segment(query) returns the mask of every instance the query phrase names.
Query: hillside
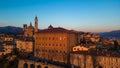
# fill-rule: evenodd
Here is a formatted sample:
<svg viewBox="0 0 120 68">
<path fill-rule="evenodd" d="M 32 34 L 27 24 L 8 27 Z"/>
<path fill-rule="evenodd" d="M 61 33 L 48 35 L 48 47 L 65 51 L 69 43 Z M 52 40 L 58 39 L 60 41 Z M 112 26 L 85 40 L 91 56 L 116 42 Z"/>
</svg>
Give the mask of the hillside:
<svg viewBox="0 0 120 68">
<path fill-rule="evenodd" d="M 6 26 L 4 27 L 0 27 L 0 33 L 12 33 L 17 34 L 18 32 L 22 32 L 23 30 L 23 29 L 19 27 L 10 26 Z"/>
<path fill-rule="evenodd" d="M 108 32 L 99 33 L 99 35 L 105 38 L 109 38 L 120 39 L 120 30 L 116 30 Z"/>
</svg>

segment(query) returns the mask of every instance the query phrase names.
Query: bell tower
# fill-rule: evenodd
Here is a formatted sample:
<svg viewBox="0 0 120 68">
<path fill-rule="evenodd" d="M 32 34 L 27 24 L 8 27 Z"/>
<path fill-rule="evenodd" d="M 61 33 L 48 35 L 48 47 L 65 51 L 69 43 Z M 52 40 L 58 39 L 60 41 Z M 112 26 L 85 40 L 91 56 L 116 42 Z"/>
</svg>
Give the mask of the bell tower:
<svg viewBox="0 0 120 68">
<path fill-rule="evenodd" d="M 38 20 L 37 15 L 34 20 L 35 24 L 34 22 L 35 26 L 33 27 L 35 28 L 35 32 L 38 32 Z"/>
</svg>

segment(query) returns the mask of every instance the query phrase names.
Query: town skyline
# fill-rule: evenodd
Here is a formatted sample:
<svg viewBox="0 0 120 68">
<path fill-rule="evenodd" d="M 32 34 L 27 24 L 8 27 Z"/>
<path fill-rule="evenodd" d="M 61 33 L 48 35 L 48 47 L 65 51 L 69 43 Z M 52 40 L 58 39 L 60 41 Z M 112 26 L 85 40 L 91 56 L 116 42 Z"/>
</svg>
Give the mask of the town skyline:
<svg viewBox="0 0 120 68">
<path fill-rule="evenodd" d="M 5 0 L 0 2 L 0 68 L 119 68 L 120 66 L 120 1 L 118 0 Z"/>
<path fill-rule="evenodd" d="M 99 1 L 91 0 L 79 0 L 81 1 L 75 0 L 76 1 L 70 0 L 43 0 L 37 1 L 39 0 L 33 1 L 34 0 L 26 1 L 22 1 L 24 0 L 18 1 L 20 0 L 16 1 L 12 0 L 11 1 L 5 0 L 6 1 L 1 1 L 0 6 L 0 16 L 1 14 L 0 21 L 0 27 L 5 26 L 13 26 L 22 27 L 24 23 L 29 24 L 31 21 L 33 26 L 34 24 L 34 20 L 32 19 L 36 16 L 38 17 L 39 23 L 38 25 L 39 29 L 44 29 L 48 27 L 49 25 L 53 25 L 53 27 L 61 27 L 72 30 L 71 29 L 79 31 L 92 32 L 106 32 L 114 30 L 119 30 L 120 26 L 120 19 L 119 21 L 120 15 L 120 1 L 118 0 L 109 0 L 111 1 L 105 0 L 97 0 Z"/>
</svg>

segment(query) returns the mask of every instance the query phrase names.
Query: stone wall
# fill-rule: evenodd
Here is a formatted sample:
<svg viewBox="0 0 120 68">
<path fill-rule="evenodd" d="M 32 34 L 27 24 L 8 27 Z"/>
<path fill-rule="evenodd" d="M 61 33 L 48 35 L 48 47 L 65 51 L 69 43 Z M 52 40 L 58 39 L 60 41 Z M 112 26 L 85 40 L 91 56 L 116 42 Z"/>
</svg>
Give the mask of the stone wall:
<svg viewBox="0 0 120 68">
<path fill-rule="evenodd" d="M 80 53 L 74 54 L 74 53 L 70 55 L 71 59 L 70 57 L 70 61 L 73 66 L 77 66 L 81 68 L 119 68 L 120 66 L 120 57 L 110 56 L 105 56 L 99 55 L 95 56 L 97 55 L 83 54 L 78 54 Z"/>
<path fill-rule="evenodd" d="M 20 59 L 18 64 L 18 68 L 65 68 L 63 67 L 62 67 L 50 64 L 47 64 L 40 62 L 28 60 L 24 60 Z"/>
</svg>

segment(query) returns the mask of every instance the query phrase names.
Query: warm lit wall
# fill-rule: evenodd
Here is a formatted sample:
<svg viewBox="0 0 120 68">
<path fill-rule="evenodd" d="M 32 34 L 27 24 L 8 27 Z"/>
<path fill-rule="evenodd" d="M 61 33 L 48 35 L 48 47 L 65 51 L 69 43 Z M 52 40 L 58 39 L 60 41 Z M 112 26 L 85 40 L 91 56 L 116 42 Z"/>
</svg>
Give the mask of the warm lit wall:
<svg viewBox="0 0 120 68">
<path fill-rule="evenodd" d="M 73 51 L 88 51 L 89 48 L 82 46 L 75 46 L 74 48 L 73 46 Z"/>
<path fill-rule="evenodd" d="M 13 41 L 13 37 L 5 37 L 4 41 Z"/>
<path fill-rule="evenodd" d="M 22 60 L 22 59 L 19 59 L 19 62 L 18 62 L 18 68 L 24 68 L 25 63 L 27 65 L 27 68 L 31 68 L 30 66 L 33 65 L 34 66 L 34 68 L 39 68 L 40 67 L 40 68 L 65 68 L 60 66 L 57 66 L 52 64 L 46 64 L 42 62 L 36 62 L 36 61 L 32 61 L 32 60 Z M 32 68 L 33 68 L 33 67 Z"/>
<path fill-rule="evenodd" d="M 35 36 L 35 50 L 34 48 L 35 52 L 35 56 L 44 58 L 50 60 L 52 60 L 62 62 L 66 62 L 64 63 L 68 62 L 68 59 L 70 59 L 66 57 L 69 57 L 69 54 L 72 49 L 73 45 L 74 47 L 76 43 L 75 34 L 74 33 L 68 34 L 70 33 L 36 33 Z"/>
<path fill-rule="evenodd" d="M 34 34 L 34 29 L 32 28 L 27 28 L 26 30 L 25 28 L 24 35 L 27 36 L 33 36 Z"/>
<path fill-rule="evenodd" d="M 4 49 L 3 50 L 5 51 L 1 51 L 0 54 L 0 55 L 4 55 L 8 54 L 12 52 L 14 48 L 14 45 L 9 45 L 5 44 L 3 45 Z"/>
<path fill-rule="evenodd" d="M 120 66 L 120 57 L 104 56 L 98 56 L 83 54 L 78 54 L 80 53 L 76 54 L 72 53 L 71 56 L 70 61 L 72 65 L 81 67 L 82 68 L 92 68 L 96 67 L 100 68 L 98 67 L 107 68 L 119 68 Z"/>
<path fill-rule="evenodd" d="M 33 41 L 28 41 L 20 40 L 16 40 L 16 47 L 21 51 L 28 52 L 32 52 L 33 50 Z"/>
<path fill-rule="evenodd" d="M 14 45 L 4 45 L 4 52 L 5 50 L 4 54 L 7 54 L 12 52 L 13 51 Z"/>
</svg>

